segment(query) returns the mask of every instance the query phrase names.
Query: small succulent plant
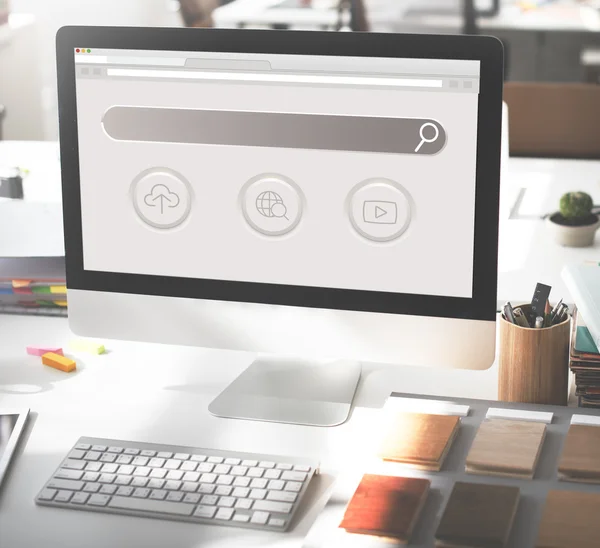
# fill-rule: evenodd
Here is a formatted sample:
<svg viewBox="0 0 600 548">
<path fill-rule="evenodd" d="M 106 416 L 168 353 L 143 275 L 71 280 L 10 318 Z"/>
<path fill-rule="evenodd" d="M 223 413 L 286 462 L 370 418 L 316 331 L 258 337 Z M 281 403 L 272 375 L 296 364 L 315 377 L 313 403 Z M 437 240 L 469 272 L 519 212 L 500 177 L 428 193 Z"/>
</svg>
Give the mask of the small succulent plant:
<svg viewBox="0 0 600 548">
<path fill-rule="evenodd" d="M 563 195 L 560 200 L 560 213 L 565 221 L 569 224 L 573 225 L 584 224 L 588 224 L 593 208 L 593 201 L 590 195 L 584 192 L 568 192 Z"/>
</svg>

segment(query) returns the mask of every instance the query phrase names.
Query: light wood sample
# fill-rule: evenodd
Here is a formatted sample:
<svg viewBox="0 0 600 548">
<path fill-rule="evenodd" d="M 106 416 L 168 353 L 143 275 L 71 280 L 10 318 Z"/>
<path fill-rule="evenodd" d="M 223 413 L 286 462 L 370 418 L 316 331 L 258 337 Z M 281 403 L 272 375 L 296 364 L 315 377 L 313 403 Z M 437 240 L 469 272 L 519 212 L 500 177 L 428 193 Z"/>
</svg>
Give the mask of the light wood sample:
<svg viewBox="0 0 600 548">
<path fill-rule="evenodd" d="M 499 419 L 491 419 L 483 422 L 477 433 L 466 460 L 466 471 L 475 474 L 528 478 L 533 478 L 534 473 L 546 433 L 546 425 L 542 423 Z"/>
<path fill-rule="evenodd" d="M 460 425 L 460 417 L 454 416 L 403 412 L 396 414 L 389 429 L 386 433 L 379 454 L 382 459 L 406 464 L 416 468 L 430 470 L 439 471 Z"/>
<path fill-rule="evenodd" d="M 541 521 L 536 548 L 598 548 L 600 544 L 600 494 L 574 491 L 565 491 L 553 490 L 548 493 Z"/>
<path fill-rule="evenodd" d="M 362 479 L 347 508 L 340 527 L 351 533 L 363 534 L 377 536 L 407 543 L 426 499 L 430 484 L 429 480 L 421 478 L 411 478 L 365 474 Z"/>
<path fill-rule="evenodd" d="M 600 426 L 575 425 L 571 425 L 568 431 L 558 469 L 560 479 L 588 483 L 600 483 Z"/>
<path fill-rule="evenodd" d="M 436 546 L 440 548 L 500 548 L 505 546 L 508 540 L 518 505 L 520 491 L 518 487 L 499 485 L 480 484 L 461 482 L 456 482 L 445 509 L 436 533 Z"/>
</svg>

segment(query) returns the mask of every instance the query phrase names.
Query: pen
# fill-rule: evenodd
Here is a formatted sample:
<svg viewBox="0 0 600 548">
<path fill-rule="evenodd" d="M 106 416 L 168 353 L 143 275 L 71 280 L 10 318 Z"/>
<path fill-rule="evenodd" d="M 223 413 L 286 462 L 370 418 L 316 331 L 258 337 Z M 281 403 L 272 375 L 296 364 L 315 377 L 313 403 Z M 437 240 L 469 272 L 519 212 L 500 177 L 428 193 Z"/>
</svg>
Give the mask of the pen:
<svg viewBox="0 0 600 548">
<path fill-rule="evenodd" d="M 514 314 L 512 306 L 510 302 L 507 302 L 504 306 L 504 315 L 506 320 L 514 324 L 516 323 Z"/>
</svg>

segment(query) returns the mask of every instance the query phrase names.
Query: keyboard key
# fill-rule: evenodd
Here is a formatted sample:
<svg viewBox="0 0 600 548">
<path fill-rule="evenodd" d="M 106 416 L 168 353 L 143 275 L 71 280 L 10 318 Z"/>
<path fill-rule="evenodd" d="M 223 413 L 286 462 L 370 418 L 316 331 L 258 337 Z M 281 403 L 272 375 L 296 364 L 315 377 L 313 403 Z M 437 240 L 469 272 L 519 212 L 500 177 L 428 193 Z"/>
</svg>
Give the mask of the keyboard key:
<svg viewBox="0 0 600 548">
<path fill-rule="evenodd" d="M 217 506 L 222 507 L 232 508 L 234 505 L 236 501 L 237 500 L 233 497 L 222 496 L 219 500 L 217 504 Z"/>
<path fill-rule="evenodd" d="M 216 481 L 217 477 L 215 474 L 209 473 L 205 473 L 201 475 L 200 480 L 201 483 L 213 483 Z"/>
<path fill-rule="evenodd" d="M 150 450 L 142 450 L 139 454 L 143 457 L 153 457 L 156 455 L 156 451 Z"/>
<path fill-rule="evenodd" d="M 220 464 L 216 466 L 215 467 L 213 471 L 213 472 L 217 474 L 229 474 L 231 467 L 232 466 L 224 464 Z"/>
<path fill-rule="evenodd" d="M 233 482 L 233 486 L 238 487 L 248 487 L 250 484 L 250 478 L 244 477 L 236 477 Z"/>
<path fill-rule="evenodd" d="M 108 506 L 112 508 L 152 512 L 166 514 L 185 516 L 190 516 L 194 510 L 194 506 L 189 504 L 148 499 L 131 498 L 115 496 L 110 500 Z"/>
<path fill-rule="evenodd" d="M 184 482 L 180 490 L 186 492 L 194 492 L 197 490 L 198 484 L 193 482 Z"/>
<path fill-rule="evenodd" d="M 197 471 L 203 473 L 209 473 L 213 471 L 215 465 L 210 463 L 200 463 L 197 468 Z"/>
<path fill-rule="evenodd" d="M 259 510 L 267 512 L 271 512 L 287 514 L 291 512 L 293 505 L 289 503 L 279 502 L 264 500 L 256 500 L 254 504 L 254 510 Z"/>
<path fill-rule="evenodd" d="M 269 469 L 268 471 L 267 469 L 263 477 L 269 479 L 274 479 L 276 480 L 280 478 L 282 472 L 280 470 L 274 469 Z"/>
<path fill-rule="evenodd" d="M 271 468 L 275 468 L 276 463 L 269 461 L 261 461 L 258 466 L 262 468 L 271 469 Z"/>
<path fill-rule="evenodd" d="M 170 490 L 177 490 L 181 487 L 182 481 L 169 480 L 165 482 L 164 488 Z"/>
<path fill-rule="evenodd" d="M 134 489 L 132 487 L 128 487 L 122 486 L 123 487 L 119 487 L 116 494 L 122 496 L 129 496 L 133 493 Z"/>
<path fill-rule="evenodd" d="M 87 451 L 83 457 L 85 460 L 92 461 L 98 461 L 101 455 L 101 453 L 96 451 Z M 71 458 L 76 458 L 70 454 Z"/>
<path fill-rule="evenodd" d="M 100 483 L 109 484 L 113 482 L 116 478 L 116 474 L 103 474 L 105 473 L 101 474 L 99 480 L 98 480 Z"/>
<path fill-rule="evenodd" d="M 97 472 L 100 471 L 103 465 L 101 463 L 97 462 L 88 462 L 85 468 L 85 471 L 93 472 Z"/>
<path fill-rule="evenodd" d="M 183 481 L 193 482 L 197 482 L 198 481 L 200 477 L 200 473 L 196 472 L 186 472 L 183 476 Z"/>
<path fill-rule="evenodd" d="M 123 452 L 123 447 L 111 446 L 106 450 L 110 453 L 112 453 L 119 454 Z"/>
<path fill-rule="evenodd" d="M 153 468 L 149 475 L 152 478 L 164 479 L 167 474 L 167 470 L 161 469 L 155 468 L 154 470 Z"/>
<path fill-rule="evenodd" d="M 199 493 L 206 494 L 210 494 L 214 493 L 216 486 L 213 484 L 200 484 L 197 492 Z"/>
<path fill-rule="evenodd" d="M 189 459 L 190 457 L 190 455 L 186 453 L 175 453 L 174 457 L 173 458 L 175 459 L 182 460 L 184 461 Z"/>
<path fill-rule="evenodd" d="M 254 478 L 250 484 L 250 487 L 253 488 L 263 489 L 267 487 L 268 481 L 264 479 L 260 478 Z"/>
<path fill-rule="evenodd" d="M 134 477 L 130 485 L 135 488 L 142 487 L 146 487 L 149 481 L 149 479 L 148 478 L 140 477 Z"/>
<path fill-rule="evenodd" d="M 268 492 L 264 489 L 252 489 L 249 495 L 249 498 L 256 499 L 264 499 L 267 493 Z"/>
<path fill-rule="evenodd" d="M 69 502 L 73 495 L 73 491 L 59 490 L 54 499 L 55 502 L 61 502 L 65 503 Z"/>
<path fill-rule="evenodd" d="M 223 462 L 224 461 L 223 457 L 213 456 L 211 458 L 210 456 L 207 460 L 208 463 L 218 464 Z"/>
<path fill-rule="evenodd" d="M 254 501 L 250 499 L 238 499 L 235 505 L 235 509 L 240 509 L 247 510 L 251 508 Z"/>
<path fill-rule="evenodd" d="M 114 463 L 117 457 L 115 454 L 109 453 L 104 453 L 99 460 L 101 462 L 108 463 Z"/>
<path fill-rule="evenodd" d="M 158 500 L 164 500 L 167 496 L 168 492 L 164 490 L 157 489 L 153 490 L 152 490 L 149 498 L 151 499 Z"/>
<path fill-rule="evenodd" d="M 195 462 L 202 462 L 206 461 L 207 457 L 204 455 L 196 454 L 198 455 L 193 455 L 191 456 L 191 460 Z"/>
<path fill-rule="evenodd" d="M 162 489 L 162 488 L 165 483 L 165 481 L 161 479 L 150 479 L 147 485 L 148 488 L 157 489 Z"/>
<path fill-rule="evenodd" d="M 264 469 L 260 468 L 250 468 L 247 473 L 247 477 L 256 478 L 260 478 L 262 477 L 264 473 Z"/>
<path fill-rule="evenodd" d="M 233 466 L 230 472 L 231 475 L 236 476 L 245 476 L 248 470 L 248 467 L 242 466 Z"/>
<path fill-rule="evenodd" d="M 184 474 L 184 473 L 178 470 L 171 470 L 167 473 L 166 478 L 170 480 L 181 480 Z"/>
<path fill-rule="evenodd" d="M 148 476 L 151 471 L 151 469 L 147 467 L 141 466 L 137 466 L 139 467 L 136 467 L 133 473 L 134 476 L 140 476 L 144 477 Z"/>
<path fill-rule="evenodd" d="M 84 487 L 84 481 L 68 480 L 57 479 L 53 479 L 48 482 L 47 487 L 51 489 L 61 490 L 62 489 L 66 490 L 79 491 Z"/>
<path fill-rule="evenodd" d="M 288 491 L 269 491 L 267 496 L 267 500 L 282 502 L 293 503 L 297 500 L 297 493 L 292 492 Z"/>
<path fill-rule="evenodd" d="M 38 495 L 38 499 L 40 500 L 47 501 L 51 501 L 54 497 L 58 491 L 54 489 L 49 489 L 47 488 L 42 490 L 42 492 Z"/>
<path fill-rule="evenodd" d="M 302 487 L 302 483 L 299 482 L 287 481 L 284 490 L 287 491 L 297 492 L 301 491 Z"/>
<path fill-rule="evenodd" d="M 187 503 L 196 504 L 198 503 L 201 497 L 201 495 L 194 493 L 188 493 L 183 497 L 183 502 Z"/>
<path fill-rule="evenodd" d="M 76 450 L 81 450 L 86 451 L 92 448 L 90 444 L 80 443 L 74 446 Z"/>
<path fill-rule="evenodd" d="M 219 485 L 231 485 L 233 482 L 235 478 L 233 476 L 227 475 L 222 475 L 220 476 L 219 476 L 216 482 Z"/>
<path fill-rule="evenodd" d="M 194 513 L 194 516 L 202 518 L 212 519 L 218 509 L 214 506 L 207 506 L 201 505 L 197 507 Z"/>
<path fill-rule="evenodd" d="M 242 461 L 238 458 L 226 458 L 224 462 L 227 465 L 239 465 L 241 462 Z"/>
<path fill-rule="evenodd" d="M 72 498 L 70 502 L 74 504 L 85 504 L 87 501 L 90 495 L 87 493 L 81 492 L 78 492 L 74 493 Z"/>
<path fill-rule="evenodd" d="M 90 493 L 96 493 L 100 490 L 101 484 L 92 482 L 88 483 L 86 483 L 83 489 L 83 491 Z"/>
<path fill-rule="evenodd" d="M 86 462 L 81 460 L 67 459 L 62 465 L 63 468 L 77 470 L 82 470 L 86 467 Z"/>
<path fill-rule="evenodd" d="M 246 488 L 238 487 L 233 490 L 232 495 L 233 496 L 237 498 L 245 498 L 249 495 L 250 489 Z"/>
<path fill-rule="evenodd" d="M 241 522 L 245 523 L 249 522 L 250 518 L 250 514 L 242 514 L 238 512 L 236 512 L 233 517 L 233 521 Z"/>
<path fill-rule="evenodd" d="M 120 474 L 127 475 L 131 475 L 135 469 L 135 467 L 130 465 L 121 465 L 118 470 L 117 472 Z"/>
<path fill-rule="evenodd" d="M 150 495 L 150 490 L 146 488 L 136 488 L 133 493 L 132 496 L 138 498 L 146 498 Z"/>
<path fill-rule="evenodd" d="M 178 470 L 182 463 L 182 460 L 170 459 L 165 462 L 164 467 L 165 469 L 174 470 Z"/>
<path fill-rule="evenodd" d="M 270 525 L 269 526 L 281 528 L 285 526 L 286 522 L 284 519 L 276 518 L 271 517 L 268 523 Z"/>
<path fill-rule="evenodd" d="M 132 480 L 132 476 L 118 475 L 116 478 L 114 483 L 117 485 L 129 485 Z"/>
<path fill-rule="evenodd" d="M 109 495 L 113 495 L 116 491 L 118 486 L 114 485 L 104 485 L 100 488 L 99 493 L 102 494 Z"/>
<path fill-rule="evenodd" d="M 160 458 L 156 457 L 149 459 L 148 465 L 149 467 L 158 468 L 163 467 L 166 461 L 167 460 Z"/>
<path fill-rule="evenodd" d="M 98 472 L 86 472 L 81 479 L 84 481 L 89 481 L 93 482 L 97 481 L 100 475 Z"/>
<path fill-rule="evenodd" d="M 128 455 L 119 455 L 116 460 L 115 462 L 119 464 L 123 464 L 127 465 L 131 463 L 133 459 L 133 457 Z"/>
<path fill-rule="evenodd" d="M 66 469 L 63 468 L 59 470 L 54 474 L 54 478 L 64 479 L 68 479 L 77 480 L 81 479 L 84 474 L 82 471 L 78 470 Z"/>
<path fill-rule="evenodd" d="M 292 470 L 292 465 L 288 463 L 278 463 L 276 466 L 277 469 L 282 470 Z"/>
<path fill-rule="evenodd" d="M 230 520 L 234 514 L 234 510 L 231 508 L 219 508 L 215 516 L 215 519 L 222 520 Z"/>
<path fill-rule="evenodd" d="M 233 491 L 232 487 L 226 486 L 218 486 L 214 492 L 216 495 L 225 496 L 229 496 L 232 492 Z"/>
<path fill-rule="evenodd" d="M 270 480 L 267 486 L 267 489 L 271 490 L 275 490 L 277 491 L 282 490 L 285 484 L 285 482 L 281 480 Z"/>
<path fill-rule="evenodd" d="M 259 511 L 255 511 L 252 516 L 251 521 L 251 523 L 263 525 L 266 524 L 270 516 L 268 512 Z"/>
<path fill-rule="evenodd" d="M 157 457 L 167 459 L 172 458 L 173 454 L 172 452 L 158 452 Z"/>
<path fill-rule="evenodd" d="M 304 465 L 295 465 L 294 468 L 295 471 L 302 472 L 306 472 L 306 473 L 310 472 L 310 466 Z"/>
<path fill-rule="evenodd" d="M 186 461 L 181 465 L 180 470 L 188 472 L 195 472 L 198 465 L 198 463 L 190 461 Z"/>
<path fill-rule="evenodd" d="M 149 458 L 141 456 L 136 456 L 133 460 L 131 464 L 135 466 L 145 466 L 149 463 Z"/>
<path fill-rule="evenodd" d="M 247 460 L 243 460 L 241 464 L 244 466 L 249 467 L 257 467 L 258 465 L 258 461 L 254 460 L 250 460 L 246 459 Z"/>
<path fill-rule="evenodd" d="M 88 505 L 95 506 L 106 506 L 109 500 L 110 500 L 110 496 L 106 495 L 94 494 L 89 499 L 87 503 Z"/>
<path fill-rule="evenodd" d="M 303 472 L 290 471 L 286 471 L 282 473 L 281 478 L 283 480 L 294 481 L 299 482 L 303 482 L 305 481 L 307 477 L 307 473 Z"/>
<path fill-rule="evenodd" d="M 177 491 L 169 491 L 167 495 L 166 500 L 176 502 L 178 502 L 182 500 L 185 494 Z"/>
<path fill-rule="evenodd" d="M 102 474 L 103 473 L 109 473 L 113 474 L 116 473 L 119 468 L 119 465 L 115 464 L 104 464 L 101 469 Z"/>
<path fill-rule="evenodd" d="M 219 497 L 212 495 L 204 495 L 201 500 L 201 504 L 211 506 L 215 506 L 219 498 Z"/>
<path fill-rule="evenodd" d="M 126 448 L 124 451 L 124 454 L 129 455 L 138 455 L 140 451 L 137 449 L 130 448 Z"/>
<path fill-rule="evenodd" d="M 94 451 L 103 452 L 107 450 L 107 446 L 103 445 L 92 445 L 91 450 Z"/>
</svg>

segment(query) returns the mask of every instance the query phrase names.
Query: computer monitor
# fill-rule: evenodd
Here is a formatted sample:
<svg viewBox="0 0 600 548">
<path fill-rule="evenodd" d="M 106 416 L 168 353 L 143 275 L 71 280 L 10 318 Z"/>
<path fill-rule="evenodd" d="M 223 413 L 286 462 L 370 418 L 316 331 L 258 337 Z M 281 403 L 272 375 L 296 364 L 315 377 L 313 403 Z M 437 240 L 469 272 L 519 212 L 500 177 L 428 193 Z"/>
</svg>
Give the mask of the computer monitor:
<svg viewBox="0 0 600 548">
<path fill-rule="evenodd" d="M 285 31 L 68 27 L 60 30 L 57 39 L 60 129 L 69 319 L 73 331 L 81 335 L 257 352 L 259 358 L 208 408 L 216 415 L 320 425 L 338 424 L 347 418 L 363 361 L 475 369 L 486 369 L 494 361 L 502 83 L 502 46 L 495 38 Z"/>
</svg>

